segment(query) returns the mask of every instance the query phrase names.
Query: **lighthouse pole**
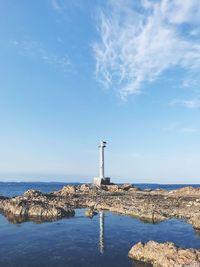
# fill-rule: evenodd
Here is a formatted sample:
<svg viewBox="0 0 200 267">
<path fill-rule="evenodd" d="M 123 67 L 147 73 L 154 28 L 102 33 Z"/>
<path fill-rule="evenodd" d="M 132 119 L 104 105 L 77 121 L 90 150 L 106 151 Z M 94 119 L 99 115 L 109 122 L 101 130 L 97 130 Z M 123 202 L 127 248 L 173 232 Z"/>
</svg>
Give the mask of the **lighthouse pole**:
<svg viewBox="0 0 200 267">
<path fill-rule="evenodd" d="M 103 179 L 105 178 L 104 173 L 104 148 L 106 147 L 106 143 L 105 141 L 101 141 L 99 146 L 100 150 L 100 173 L 99 177 L 102 179 Z"/>
<path fill-rule="evenodd" d="M 106 143 L 108 142 L 104 141 L 101 141 L 98 147 L 99 147 L 100 156 L 99 167 L 99 177 L 94 177 L 94 184 L 98 186 L 105 185 L 110 185 L 110 179 L 109 177 L 105 177 L 104 162 L 104 148 L 106 147 Z"/>
</svg>

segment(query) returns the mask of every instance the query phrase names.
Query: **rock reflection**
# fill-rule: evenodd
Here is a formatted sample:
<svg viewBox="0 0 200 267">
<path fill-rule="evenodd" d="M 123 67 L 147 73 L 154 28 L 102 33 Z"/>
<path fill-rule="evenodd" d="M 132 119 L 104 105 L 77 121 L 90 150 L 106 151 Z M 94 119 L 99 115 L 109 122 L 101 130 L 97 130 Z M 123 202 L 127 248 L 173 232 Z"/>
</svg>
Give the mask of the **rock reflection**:
<svg viewBox="0 0 200 267">
<path fill-rule="evenodd" d="M 148 263 L 141 262 L 137 261 L 133 261 L 133 267 L 153 267 L 153 265 Z"/>
<path fill-rule="evenodd" d="M 199 237 L 200 235 L 200 230 L 193 228 L 195 232 Z"/>
<path fill-rule="evenodd" d="M 10 213 L 0 213 L 5 216 L 8 221 L 13 224 L 19 224 L 27 222 L 32 222 L 38 224 L 49 222 L 53 222 L 58 220 L 62 218 L 54 218 L 56 217 L 50 218 L 37 216 L 33 217 L 25 216 L 14 215 Z M 70 213 L 67 217 L 64 218 L 69 218 L 74 216 L 74 213 Z"/>
</svg>

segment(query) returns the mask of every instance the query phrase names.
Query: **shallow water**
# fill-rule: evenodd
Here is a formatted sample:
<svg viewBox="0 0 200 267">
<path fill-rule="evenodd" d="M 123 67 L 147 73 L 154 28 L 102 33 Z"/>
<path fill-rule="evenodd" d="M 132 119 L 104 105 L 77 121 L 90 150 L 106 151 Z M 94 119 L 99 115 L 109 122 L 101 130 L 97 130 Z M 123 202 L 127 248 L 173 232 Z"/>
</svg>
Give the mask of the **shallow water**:
<svg viewBox="0 0 200 267">
<path fill-rule="evenodd" d="M 74 267 L 81 266 L 85 267 L 104 266 L 102 267 L 134 266 L 134 264 L 127 256 L 129 249 L 136 243 L 140 241 L 145 242 L 152 239 L 161 242 L 170 241 L 175 242 L 178 246 L 200 248 L 200 237 L 196 234 L 191 225 L 179 220 L 170 220 L 156 224 L 150 224 L 142 222 L 138 219 L 105 212 L 90 219 L 84 216 L 84 210 L 79 208 L 76 212 L 75 217 L 64 219 L 58 221 L 38 224 L 31 222 L 16 224 L 9 223 L 6 218 L 0 215 L 0 266 L 13 267 L 26 267 L 24 266 L 35 267 L 45 266 L 52 267 Z"/>
</svg>

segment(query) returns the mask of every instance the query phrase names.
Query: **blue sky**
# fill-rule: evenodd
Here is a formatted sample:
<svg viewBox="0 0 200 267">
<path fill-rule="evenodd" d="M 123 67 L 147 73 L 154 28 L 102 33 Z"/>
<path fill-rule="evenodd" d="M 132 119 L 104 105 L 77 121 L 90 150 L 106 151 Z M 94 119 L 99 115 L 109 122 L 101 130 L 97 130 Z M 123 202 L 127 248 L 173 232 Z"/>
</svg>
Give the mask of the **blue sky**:
<svg viewBox="0 0 200 267">
<path fill-rule="evenodd" d="M 5 181 L 91 181 L 98 173 L 98 143 L 102 138 L 108 141 L 106 152 L 106 174 L 116 182 L 196 183 L 200 182 L 200 69 L 200 8 L 198 0 L 162 0 L 158 1 L 144 0 L 93 0 L 80 0 L 74 1 L 62 0 L 37 0 L 33 1 L 1 0 L 0 5 L 0 166 L 0 180 Z"/>
</svg>

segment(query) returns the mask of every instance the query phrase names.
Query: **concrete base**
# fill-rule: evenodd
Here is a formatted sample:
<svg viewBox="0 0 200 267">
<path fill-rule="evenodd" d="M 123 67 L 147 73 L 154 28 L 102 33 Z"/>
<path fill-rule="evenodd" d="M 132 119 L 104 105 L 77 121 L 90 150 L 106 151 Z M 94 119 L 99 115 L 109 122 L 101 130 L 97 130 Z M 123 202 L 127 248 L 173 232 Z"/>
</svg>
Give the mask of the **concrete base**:
<svg viewBox="0 0 200 267">
<path fill-rule="evenodd" d="M 99 186 L 104 185 L 110 185 L 110 178 L 108 177 L 102 178 L 98 177 L 94 177 L 94 181 L 93 182 L 94 184 Z"/>
</svg>

